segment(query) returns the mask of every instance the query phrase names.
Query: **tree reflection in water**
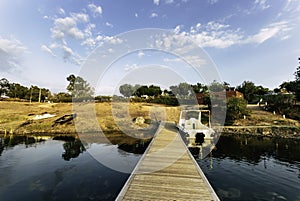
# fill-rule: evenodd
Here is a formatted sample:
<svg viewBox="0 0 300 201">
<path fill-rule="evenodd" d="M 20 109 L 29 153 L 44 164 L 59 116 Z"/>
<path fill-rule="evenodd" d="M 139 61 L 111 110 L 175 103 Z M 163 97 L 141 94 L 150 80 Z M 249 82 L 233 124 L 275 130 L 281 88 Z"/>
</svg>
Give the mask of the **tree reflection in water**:
<svg viewBox="0 0 300 201">
<path fill-rule="evenodd" d="M 49 139 L 60 141 L 64 141 L 63 142 L 64 153 L 62 153 L 62 158 L 67 161 L 71 160 L 73 158 L 77 158 L 81 154 L 86 151 L 86 149 L 81 140 L 77 136 L 65 135 L 59 135 L 54 137 L 50 135 L 36 136 L 27 136 L 9 135 L 4 137 L 0 137 L 0 157 L 2 152 L 8 149 L 18 145 L 24 144 L 26 148 L 28 148 L 33 146 L 37 146 L 39 143 L 44 142 Z M 109 141 L 114 145 L 118 145 L 118 150 L 119 148 L 121 154 L 126 154 L 126 152 L 130 153 L 139 154 L 143 154 L 149 143 L 150 143 L 151 139 L 139 139 L 133 138 L 123 134 L 112 134 L 108 135 Z M 109 143 L 103 139 L 98 142 L 96 141 L 95 143 L 105 144 Z"/>
<path fill-rule="evenodd" d="M 21 144 L 25 144 L 26 148 L 31 147 L 31 146 L 37 144 L 35 143 L 40 143 L 45 141 L 46 140 L 42 138 L 44 137 L 34 136 L 21 136 L 10 135 L 6 136 L 0 137 L 0 157 L 2 153 L 5 149 L 11 148 L 17 145 Z"/>
<path fill-rule="evenodd" d="M 82 153 L 87 150 L 85 148 L 79 139 L 75 139 L 74 141 L 69 141 L 64 143 L 63 146 L 63 147 L 65 151 L 62 155 L 63 159 L 68 161 L 72 158 L 76 158 Z"/>
</svg>

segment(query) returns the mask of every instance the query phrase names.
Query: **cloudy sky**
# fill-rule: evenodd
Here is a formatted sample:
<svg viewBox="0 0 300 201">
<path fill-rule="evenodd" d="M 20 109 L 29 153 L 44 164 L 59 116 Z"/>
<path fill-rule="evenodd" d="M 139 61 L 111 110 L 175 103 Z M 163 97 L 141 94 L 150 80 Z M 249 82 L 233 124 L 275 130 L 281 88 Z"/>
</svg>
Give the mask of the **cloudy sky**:
<svg viewBox="0 0 300 201">
<path fill-rule="evenodd" d="M 273 89 L 284 81 L 293 80 L 300 55 L 300 0 L 212 0 L 100 0 L 96 1 L 76 0 L 1 0 L 0 5 L 0 78 L 4 77 L 13 82 L 18 82 L 26 86 L 35 85 L 48 88 L 55 92 L 65 90 L 67 84 L 66 77 L 70 74 L 78 74 L 87 57 L 100 45 L 104 43 L 123 43 L 114 36 L 122 33 L 137 29 L 150 28 L 158 28 L 171 30 L 180 35 L 188 37 L 205 50 L 211 59 L 216 65 L 222 79 L 234 86 L 241 84 L 245 80 L 250 80 L 258 84 Z M 139 62 L 132 59 L 116 62 L 125 73 L 138 68 Z M 147 52 L 139 51 L 136 59 L 146 58 Z M 176 58 L 166 58 L 164 60 L 166 64 L 176 61 Z M 147 64 L 147 59 L 143 64 Z"/>
</svg>

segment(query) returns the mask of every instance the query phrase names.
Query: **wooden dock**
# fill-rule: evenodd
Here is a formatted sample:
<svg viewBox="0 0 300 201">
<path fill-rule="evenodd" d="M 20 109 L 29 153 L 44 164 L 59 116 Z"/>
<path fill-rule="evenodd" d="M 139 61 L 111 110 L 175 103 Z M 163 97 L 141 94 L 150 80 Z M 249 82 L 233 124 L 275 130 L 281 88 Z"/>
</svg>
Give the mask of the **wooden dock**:
<svg viewBox="0 0 300 201">
<path fill-rule="evenodd" d="M 121 191 L 116 200 L 199 200 L 204 201 L 219 200 L 219 199 L 193 157 L 188 150 L 180 136 L 174 124 L 163 122 L 160 127 L 149 146 L 142 157 Z"/>
</svg>

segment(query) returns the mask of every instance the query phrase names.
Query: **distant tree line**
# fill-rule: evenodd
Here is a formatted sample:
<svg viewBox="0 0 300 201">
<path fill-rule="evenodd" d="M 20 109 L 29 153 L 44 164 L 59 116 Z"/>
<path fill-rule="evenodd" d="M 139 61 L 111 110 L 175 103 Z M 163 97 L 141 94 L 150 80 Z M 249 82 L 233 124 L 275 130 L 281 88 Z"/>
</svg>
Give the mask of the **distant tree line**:
<svg viewBox="0 0 300 201">
<path fill-rule="evenodd" d="M 9 97 L 9 98 L 26 100 L 31 101 L 36 101 L 41 100 L 39 101 L 44 101 L 50 97 L 51 95 L 51 93 L 49 89 L 44 88 L 40 88 L 37 86 L 30 86 L 29 88 L 21 85 L 17 83 L 10 83 L 6 78 L 2 78 L 0 81 L 0 97 L 5 96 Z"/>
<path fill-rule="evenodd" d="M 43 88 L 36 86 L 32 86 L 28 87 L 21 85 L 18 83 L 11 83 L 5 78 L 0 79 L 0 97 L 7 97 L 16 100 L 34 101 L 35 102 L 39 101 L 44 102 L 44 101 L 63 102 L 72 102 L 72 100 L 78 100 L 80 101 L 94 99 L 93 95 L 94 91 L 87 81 L 80 77 L 75 75 L 71 75 L 66 78 L 69 83 L 67 87 L 68 92 L 61 92 L 52 94 L 49 89 Z"/>
<path fill-rule="evenodd" d="M 251 81 L 245 81 L 236 87 L 231 87 L 228 82 L 221 83 L 214 81 L 209 86 L 201 83 L 192 84 L 184 83 L 180 83 L 177 85 L 170 86 L 169 89 L 162 89 L 158 86 L 152 85 L 138 85 L 124 84 L 119 87 L 119 91 L 125 98 L 125 99 L 131 97 L 132 100 L 138 102 L 146 102 L 170 105 L 179 105 L 179 100 L 186 104 L 193 98 L 195 93 L 199 93 L 203 94 L 204 104 L 211 108 L 210 98 L 215 94 L 210 92 L 218 92 L 230 90 L 236 90 L 244 94 L 244 100 L 241 99 L 237 100 L 233 99 L 227 100 L 227 112 L 232 113 L 228 117 L 231 121 L 244 115 L 248 115 L 248 111 L 244 110 L 247 103 L 257 103 L 261 102 L 266 103 L 265 109 L 273 112 L 274 111 L 280 114 L 284 114 L 293 118 L 300 119 L 299 105 L 297 103 L 300 99 L 300 66 L 298 66 L 295 73 L 295 80 L 283 82 L 280 86 L 272 91 L 262 86 L 257 86 Z M 11 83 L 5 78 L 0 79 L 0 97 L 8 97 L 13 99 L 17 99 L 29 101 L 47 101 L 60 102 L 83 101 L 93 99 L 97 101 L 109 101 L 113 100 L 122 101 L 124 98 L 117 96 L 93 96 L 94 90 L 84 78 L 72 74 L 66 78 L 69 83 L 66 88 L 68 92 L 61 92 L 52 94 L 49 89 L 32 86 L 29 87 L 23 86 L 17 83 Z"/>
</svg>

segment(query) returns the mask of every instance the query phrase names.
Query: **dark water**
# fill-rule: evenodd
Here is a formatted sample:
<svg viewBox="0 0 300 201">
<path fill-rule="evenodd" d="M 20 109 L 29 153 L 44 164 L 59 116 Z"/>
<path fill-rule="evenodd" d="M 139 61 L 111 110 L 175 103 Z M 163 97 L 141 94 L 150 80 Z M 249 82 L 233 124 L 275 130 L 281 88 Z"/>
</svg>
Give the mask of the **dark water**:
<svg viewBox="0 0 300 201">
<path fill-rule="evenodd" d="M 230 136 L 222 136 L 216 146 L 217 149 L 213 151 L 211 155 L 202 160 L 198 159 L 198 163 L 205 174 L 221 200 L 239 201 L 258 200 L 276 200 L 281 201 L 286 200 L 293 201 L 300 200 L 300 142 L 295 140 L 273 139 L 260 137 Z"/>
<path fill-rule="evenodd" d="M 113 135 L 109 138 L 111 145 L 100 140 L 96 143 L 88 144 L 72 137 L 51 137 L 47 136 L 37 137 L 26 137 L 0 138 L 0 201 L 55 200 L 59 201 L 68 200 L 76 201 L 97 200 L 114 200 L 128 178 L 129 174 L 109 169 L 107 165 L 97 161 L 90 153 L 97 151 L 99 158 L 109 158 L 117 166 L 123 167 L 124 163 L 122 159 L 126 158 L 129 162 L 133 168 L 150 141 L 143 141 L 118 135 Z M 282 140 L 265 138 L 238 136 L 226 136 L 222 135 L 217 145 L 217 149 L 213 151 L 211 155 L 201 160 L 197 160 L 208 179 L 221 199 L 233 201 L 240 200 L 300 200 L 300 142 L 292 140 Z"/>
<path fill-rule="evenodd" d="M 58 137 L 54 138 L 45 136 L 41 137 L 26 137 L 0 138 L 0 201 L 37 200 L 58 200 L 56 201 L 65 200 L 79 201 L 94 200 L 114 200 L 126 181 L 129 175 L 111 169 L 100 163 L 91 156 L 87 150 L 91 150 L 95 149 L 100 150 L 100 157 L 111 157 L 111 160 L 115 160 L 116 165 L 122 165 L 122 160 L 117 159 L 125 156 L 131 163 L 133 168 L 147 146 L 148 142 L 132 139 L 128 139 L 126 144 L 126 139 L 118 140 L 119 136 L 114 140 L 121 143 L 107 144 L 101 142 L 83 146 L 81 141 L 72 137 Z"/>
</svg>

